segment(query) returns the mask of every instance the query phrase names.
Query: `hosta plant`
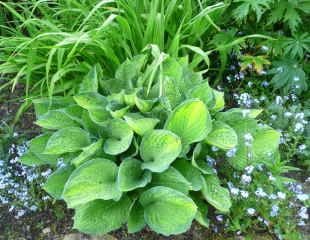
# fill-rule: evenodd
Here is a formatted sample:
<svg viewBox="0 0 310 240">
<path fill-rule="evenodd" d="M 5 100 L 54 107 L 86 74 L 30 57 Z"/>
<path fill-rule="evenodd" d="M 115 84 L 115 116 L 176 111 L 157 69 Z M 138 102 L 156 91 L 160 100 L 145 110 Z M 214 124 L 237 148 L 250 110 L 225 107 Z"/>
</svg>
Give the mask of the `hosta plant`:
<svg viewBox="0 0 310 240">
<path fill-rule="evenodd" d="M 74 228 L 89 234 L 103 234 L 117 229 L 126 224 L 130 233 L 139 231 L 146 226 L 163 235 L 179 234 L 188 230 L 194 220 L 207 227 L 209 222 L 207 218 L 208 207 L 224 214 L 229 212 L 231 205 L 230 193 L 224 186 L 226 176 L 219 176 L 206 160 L 208 152 L 216 148 L 221 157 L 218 167 L 223 163 L 240 170 L 248 166 L 262 163 L 271 164 L 277 154 L 279 134 L 270 127 L 259 124 L 256 118 L 261 110 L 237 109 L 223 110 L 225 106 L 223 93 L 212 89 L 202 75 L 191 70 L 186 58 L 176 59 L 167 56 L 153 47 L 152 51 L 154 59 L 150 60 L 147 55 L 139 55 L 121 65 L 113 78 L 98 84 L 97 74 L 92 74 L 80 85 L 80 93 L 71 98 L 54 97 L 53 99 L 42 99 L 34 101 L 37 118 L 36 124 L 43 128 L 43 134 L 31 140 L 29 150 L 20 160 L 26 165 L 39 165 L 48 164 L 54 166 L 55 170 L 44 185 L 44 189 L 56 199 L 63 199 L 69 207 L 75 209 Z"/>
</svg>

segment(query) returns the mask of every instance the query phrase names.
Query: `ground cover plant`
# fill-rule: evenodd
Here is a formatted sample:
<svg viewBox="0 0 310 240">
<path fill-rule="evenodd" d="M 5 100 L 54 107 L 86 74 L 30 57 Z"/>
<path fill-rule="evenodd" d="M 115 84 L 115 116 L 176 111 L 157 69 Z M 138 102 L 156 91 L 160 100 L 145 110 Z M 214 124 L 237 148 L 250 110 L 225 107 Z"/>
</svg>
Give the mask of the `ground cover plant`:
<svg viewBox="0 0 310 240">
<path fill-rule="evenodd" d="M 9 120 L 3 117 L 0 128 L 1 164 L 0 179 L 1 209 L 5 216 L 21 219 L 43 212 L 53 204 L 57 221 L 62 222 L 62 201 L 52 202 L 51 198 L 65 201 L 68 208 L 74 210 L 74 228 L 82 232 L 98 235 L 122 228 L 115 233 L 143 231 L 135 236 L 140 240 L 150 230 L 166 236 L 185 233 L 194 224 L 194 234 L 184 238 L 193 238 L 198 225 L 226 238 L 233 234 L 255 239 L 252 234 L 263 231 L 278 239 L 301 239 L 307 237 L 308 217 L 309 122 L 308 57 L 310 40 L 308 30 L 310 6 L 307 0 L 240 0 L 226 1 L 204 0 L 169 1 L 159 0 L 100 0 L 32 1 L 0 1 L 0 104 L 1 116 L 12 115 Z M 37 128 L 30 133 L 27 127 L 16 135 L 16 124 L 28 121 L 23 113 L 32 116 L 32 107 L 35 111 Z M 21 101 L 19 109 L 2 115 L 1 109 Z M 15 237 L 4 228 L 6 238 Z M 19 96 L 9 98 L 10 90 Z M 212 236 L 208 231 L 201 239 Z"/>
</svg>

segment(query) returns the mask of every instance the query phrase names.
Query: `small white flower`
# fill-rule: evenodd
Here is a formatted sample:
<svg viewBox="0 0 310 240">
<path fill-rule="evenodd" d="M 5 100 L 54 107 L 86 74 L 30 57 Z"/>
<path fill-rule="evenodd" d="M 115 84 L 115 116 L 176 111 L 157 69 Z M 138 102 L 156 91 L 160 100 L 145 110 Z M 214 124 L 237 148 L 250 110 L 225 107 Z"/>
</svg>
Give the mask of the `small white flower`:
<svg viewBox="0 0 310 240">
<path fill-rule="evenodd" d="M 269 47 L 264 45 L 261 47 L 261 50 L 265 52 L 269 50 Z"/>
<path fill-rule="evenodd" d="M 302 152 L 306 149 L 306 145 L 304 144 L 302 144 L 298 146 L 298 150 L 301 152 Z"/>
<path fill-rule="evenodd" d="M 249 194 L 247 191 L 242 190 L 241 189 L 240 194 L 243 198 L 248 198 Z"/>
<path fill-rule="evenodd" d="M 251 166 L 247 166 L 245 169 L 245 170 L 247 174 L 251 174 L 253 172 L 254 168 L 254 166 L 250 165 Z"/>
<path fill-rule="evenodd" d="M 272 115 L 269 117 L 273 120 L 276 120 L 277 118 L 277 116 L 273 114 L 274 115 Z"/>
<path fill-rule="evenodd" d="M 281 73 L 282 71 L 283 73 L 283 67 L 279 67 L 278 66 L 277 71 Z"/>
<path fill-rule="evenodd" d="M 297 76 L 294 76 L 293 80 L 297 82 L 298 81 L 301 79 Z"/>
<path fill-rule="evenodd" d="M 297 194 L 296 196 L 298 200 L 303 201 L 305 201 L 309 199 L 309 196 L 306 194 Z"/>
<path fill-rule="evenodd" d="M 304 125 L 303 124 L 298 122 L 298 123 L 295 124 L 294 131 L 296 132 L 300 132 L 298 131 L 303 132 L 304 130 Z"/>
<path fill-rule="evenodd" d="M 237 149 L 235 148 L 233 148 L 231 149 L 226 152 L 226 156 L 229 158 L 234 157 L 237 151 Z"/>
<path fill-rule="evenodd" d="M 293 114 L 290 112 L 285 112 L 284 115 L 286 117 L 291 117 Z"/>
<path fill-rule="evenodd" d="M 248 175 L 244 174 L 241 176 L 241 182 L 244 184 L 248 184 L 252 181 L 252 177 Z"/>
<path fill-rule="evenodd" d="M 267 193 L 263 191 L 264 190 L 260 187 L 256 189 L 258 190 L 255 191 L 255 195 L 259 197 L 266 197 L 267 195 Z"/>
<path fill-rule="evenodd" d="M 244 135 L 244 139 L 247 141 L 253 141 L 253 135 L 252 137 L 251 133 L 247 133 Z"/>
<path fill-rule="evenodd" d="M 301 208 L 298 213 L 298 216 L 302 219 L 308 219 L 309 217 L 307 212 L 307 208 L 305 207 L 301 207 Z"/>
<path fill-rule="evenodd" d="M 279 199 L 284 200 L 286 198 L 286 194 L 282 192 L 277 192 L 277 195 Z"/>
<path fill-rule="evenodd" d="M 234 187 L 233 186 L 230 190 L 231 194 L 234 195 L 238 195 L 239 193 L 239 189 Z"/>
<path fill-rule="evenodd" d="M 211 149 L 214 153 L 215 152 L 219 150 L 217 147 L 213 146 L 212 145 Z"/>
<path fill-rule="evenodd" d="M 273 217 L 277 216 L 279 211 L 279 209 L 278 205 L 273 205 L 270 212 L 270 216 Z"/>
<path fill-rule="evenodd" d="M 217 221 L 222 222 L 223 222 L 223 215 L 217 215 L 216 217 Z"/>
<path fill-rule="evenodd" d="M 245 135 L 244 133 L 245 145 L 247 146 L 251 146 L 253 141 L 253 137 L 251 133 L 246 133 Z"/>
<path fill-rule="evenodd" d="M 306 225 L 305 221 L 301 220 L 296 224 L 299 226 L 306 226 Z"/>
<path fill-rule="evenodd" d="M 283 104 L 283 100 L 281 96 L 276 96 L 276 100 L 275 101 L 277 105 L 282 105 Z"/>
<path fill-rule="evenodd" d="M 277 195 L 274 194 L 270 194 L 268 198 L 272 200 L 273 200 L 277 199 Z"/>
<path fill-rule="evenodd" d="M 275 181 L 277 179 L 271 174 L 270 173 L 268 179 L 271 181 Z"/>
<path fill-rule="evenodd" d="M 248 215 L 252 215 L 251 216 L 255 214 L 255 212 L 256 212 L 254 208 L 248 208 L 247 211 Z"/>
<path fill-rule="evenodd" d="M 40 174 L 42 175 L 40 176 L 47 177 L 52 173 L 52 170 L 51 169 L 48 169 Z"/>
</svg>

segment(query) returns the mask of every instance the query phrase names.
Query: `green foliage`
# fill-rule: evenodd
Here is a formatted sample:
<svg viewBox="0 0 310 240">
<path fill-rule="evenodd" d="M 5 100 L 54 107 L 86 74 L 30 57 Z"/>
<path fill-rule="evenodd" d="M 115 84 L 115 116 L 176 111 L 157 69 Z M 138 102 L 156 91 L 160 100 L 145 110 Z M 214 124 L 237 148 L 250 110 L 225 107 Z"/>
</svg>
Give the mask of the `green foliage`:
<svg viewBox="0 0 310 240">
<path fill-rule="evenodd" d="M 271 82 L 273 85 L 275 89 L 281 89 L 285 94 L 291 91 L 298 93 L 300 93 L 307 90 L 308 89 L 307 78 L 306 74 L 296 61 L 289 59 L 285 59 L 287 60 L 275 61 L 273 65 L 274 67 L 268 72 L 273 75 Z"/>
<path fill-rule="evenodd" d="M 238 7 L 234 10 L 233 15 L 236 20 L 239 21 L 245 20 L 251 13 L 255 13 L 257 22 L 259 22 L 262 16 L 267 9 L 269 9 L 270 5 L 273 1 L 274 0 L 236 0 L 233 2 L 239 3 Z"/>
<path fill-rule="evenodd" d="M 254 118 L 258 115 L 260 111 L 247 111 L 249 115 L 242 113 L 247 110 L 236 109 L 226 112 L 217 112 L 224 108 L 223 93 L 213 90 L 203 78 L 201 73 L 196 73 L 190 70 L 186 61 L 168 57 L 160 66 L 161 71 L 156 72 L 152 81 L 148 78 L 149 66 L 154 66 L 152 61 L 138 73 L 123 82 L 121 91 L 117 92 L 107 87 L 105 91 L 110 93 L 105 96 L 98 93 L 90 92 L 77 95 L 73 98 L 76 103 L 60 109 L 54 109 L 51 102 L 51 110 L 38 117 L 45 120 L 54 113 L 66 113 L 68 108 L 80 108 L 79 113 L 86 114 L 90 117 L 66 122 L 71 125 L 58 130 L 64 116 L 51 119 L 47 124 L 40 124 L 55 132 L 47 135 L 37 151 L 41 150 L 47 157 L 55 154 L 59 157 L 66 156 L 66 167 L 58 169 L 47 179 L 44 189 L 57 199 L 64 199 L 69 208 L 75 208 L 74 227 L 86 233 L 101 234 L 117 229 L 127 222 L 129 231 L 133 232 L 141 230 L 146 224 L 153 230 L 164 235 L 179 234 L 189 229 L 194 218 L 205 227 L 209 222 L 204 216 L 210 206 L 223 213 L 229 213 L 231 202 L 229 191 L 222 184 L 221 180 L 207 164 L 205 160 L 205 152 L 216 146 L 226 151 L 237 147 L 237 157 L 228 160 L 232 166 L 238 169 L 247 165 L 270 161 L 270 153 L 276 153 L 279 141 L 277 132 L 269 128 L 259 126 Z M 175 82 L 174 91 L 183 92 L 182 97 L 176 101 L 168 92 L 157 91 L 168 83 L 164 79 Z M 122 115 L 107 110 L 111 104 L 117 105 L 119 109 L 127 109 Z M 253 133 L 253 147 L 246 145 L 243 135 Z M 100 122 L 93 114 L 95 110 L 106 111 L 100 117 Z M 34 158 L 33 165 L 47 164 L 45 160 Z M 143 101 L 153 103 L 146 109 L 138 103 Z M 186 72 L 188 77 L 184 78 L 180 75 L 179 68 Z M 30 153 L 34 151 L 35 143 L 34 139 L 30 144 Z M 123 69 L 132 63 L 128 60 L 119 68 Z M 249 156 L 247 151 L 252 151 L 254 160 Z M 89 123 L 96 131 L 89 131 Z M 207 92 L 199 91 L 199 87 L 203 87 Z M 41 103 L 37 101 L 36 108 L 40 108 Z M 183 86 L 190 86 L 194 82 L 187 91 Z M 146 54 L 145 58 L 153 59 Z"/>
</svg>

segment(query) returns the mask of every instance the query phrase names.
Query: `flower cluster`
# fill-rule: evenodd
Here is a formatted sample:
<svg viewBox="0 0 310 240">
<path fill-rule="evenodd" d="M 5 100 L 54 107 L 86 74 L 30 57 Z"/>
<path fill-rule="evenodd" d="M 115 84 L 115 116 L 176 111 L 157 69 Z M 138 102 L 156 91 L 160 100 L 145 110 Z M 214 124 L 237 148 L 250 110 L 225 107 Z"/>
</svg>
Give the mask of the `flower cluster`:
<svg viewBox="0 0 310 240">
<path fill-rule="evenodd" d="M 23 165 L 19 163 L 19 157 L 22 156 L 27 149 L 27 144 L 18 145 L 12 144 L 8 150 L 8 160 L 0 159 L 0 204 L 7 206 L 9 212 L 16 218 L 22 217 L 28 213 L 35 212 L 42 206 L 42 202 L 47 200 L 50 198 L 48 196 L 40 192 L 40 194 L 36 194 L 34 189 L 41 183 L 42 183 L 44 178 L 50 174 L 50 170 L 41 173 L 36 169 Z"/>
</svg>

